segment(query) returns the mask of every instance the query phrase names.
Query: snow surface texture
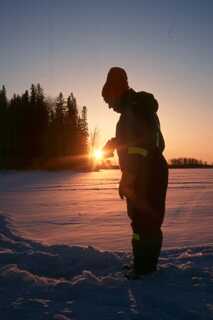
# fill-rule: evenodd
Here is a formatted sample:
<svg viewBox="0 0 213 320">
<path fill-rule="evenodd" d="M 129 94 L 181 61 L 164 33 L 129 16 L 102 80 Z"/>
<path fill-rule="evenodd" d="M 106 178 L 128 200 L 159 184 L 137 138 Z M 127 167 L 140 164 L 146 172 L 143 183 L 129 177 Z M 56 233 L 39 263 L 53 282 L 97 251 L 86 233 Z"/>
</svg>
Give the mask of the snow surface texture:
<svg viewBox="0 0 213 320">
<path fill-rule="evenodd" d="M 99 172 L 75 173 L 70 171 L 54 172 L 19 172 L 13 171 L 0 173 L 0 210 L 8 217 L 12 218 L 13 226 L 21 236 L 33 240 L 40 241 L 45 244 L 90 245 L 104 250 L 125 251 L 131 251 L 131 228 L 126 212 L 126 203 L 119 198 L 117 188 L 120 176 L 120 170 L 104 170 Z M 163 226 L 164 237 L 163 248 L 171 248 L 207 245 L 213 245 L 213 216 L 212 212 L 213 204 L 213 169 L 178 169 L 169 171 L 169 185 L 167 197 L 167 206 L 165 220 Z"/>
<path fill-rule="evenodd" d="M 212 231 L 213 219 L 212 211 L 213 205 L 213 170 L 170 170 L 170 175 L 166 215 L 163 228 L 164 234 L 164 242 L 158 272 L 137 281 L 128 281 L 122 276 L 122 265 L 131 261 L 130 246 L 131 231 L 126 213 L 125 202 L 120 200 L 117 193 L 117 186 L 120 175 L 119 170 L 109 170 L 99 172 L 74 174 L 73 172 L 0 172 L 0 320 L 7 320 L 69 320 L 140 320 L 167 320 L 213 319 L 213 235 Z M 91 245 L 88 247 L 81 247 L 76 245 Z"/>
<path fill-rule="evenodd" d="M 129 262 L 130 256 L 122 252 L 100 251 L 92 247 L 84 247 L 60 245 L 46 246 L 34 241 L 25 239 L 17 235 L 12 229 L 13 221 L 0 214 L 0 315 L 2 320 L 38 320 L 42 319 L 65 320 L 118 320 L 156 319 L 168 320 L 213 319 L 213 247 L 207 246 L 163 251 L 160 261 L 160 267 L 157 273 L 147 276 L 140 280 L 129 281 L 124 278 L 121 271 L 122 264 Z"/>
</svg>

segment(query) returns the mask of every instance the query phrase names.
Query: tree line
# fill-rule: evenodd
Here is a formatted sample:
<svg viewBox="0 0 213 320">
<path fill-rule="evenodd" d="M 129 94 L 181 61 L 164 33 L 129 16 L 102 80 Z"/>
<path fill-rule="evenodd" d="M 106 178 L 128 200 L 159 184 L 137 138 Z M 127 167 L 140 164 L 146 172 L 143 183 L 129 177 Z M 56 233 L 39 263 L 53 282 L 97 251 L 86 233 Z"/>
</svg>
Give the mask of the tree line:
<svg viewBox="0 0 213 320">
<path fill-rule="evenodd" d="M 44 95 L 44 91 L 40 84 L 32 84 L 30 90 L 26 90 L 22 95 L 14 94 L 11 99 L 8 99 L 5 85 L 0 90 L 0 168 L 17 168 L 30 167 L 35 163 L 43 163 L 49 159 L 57 159 L 65 157 L 69 157 L 69 164 L 71 167 L 77 165 L 86 165 L 88 150 L 88 133 L 87 110 L 86 106 L 83 106 L 80 111 L 75 97 L 72 92 L 66 99 L 61 91 L 58 96 L 54 101 L 49 99 Z"/>
<path fill-rule="evenodd" d="M 170 167 L 177 168 L 196 168 L 209 167 L 213 167 L 213 165 L 208 164 L 206 161 L 199 160 L 194 158 L 189 158 L 184 157 L 180 158 L 174 158 L 170 160 Z"/>
</svg>

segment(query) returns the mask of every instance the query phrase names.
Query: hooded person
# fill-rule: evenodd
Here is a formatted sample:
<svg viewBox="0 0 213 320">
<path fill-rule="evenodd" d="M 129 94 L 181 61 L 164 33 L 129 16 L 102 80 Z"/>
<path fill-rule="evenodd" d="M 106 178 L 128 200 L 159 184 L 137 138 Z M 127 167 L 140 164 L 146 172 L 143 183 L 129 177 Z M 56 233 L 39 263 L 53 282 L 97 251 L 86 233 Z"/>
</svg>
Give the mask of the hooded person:
<svg viewBox="0 0 213 320">
<path fill-rule="evenodd" d="M 160 122 L 157 114 L 158 108 L 158 103 L 152 94 L 143 91 L 137 92 L 130 88 L 128 82 L 128 78 L 125 70 L 119 67 L 114 67 L 109 70 L 106 81 L 102 90 L 102 95 L 106 103 L 116 112 L 120 113 L 120 117 L 116 127 L 116 136 L 108 141 L 104 148 L 105 151 L 110 150 L 109 154 L 111 157 L 115 148 L 117 151 L 122 176 L 119 186 L 119 194 L 122 199 L 125 198 L 127 203 L 127 211 L 130 219 L 133 232 L 132 242 L 133 256 L 133 268 L 128 272 L 127 277 L 137 278 L 139 276 L 156 271 L 162 243 L 162 235 L 161 226 L 163 222 L 165 211 L 166 194 L 168 183 L 168 166 L 166 160 L 163 155 L 163 151 L 165 147 L 164 139 L 160 129 Z"/>
</svg>

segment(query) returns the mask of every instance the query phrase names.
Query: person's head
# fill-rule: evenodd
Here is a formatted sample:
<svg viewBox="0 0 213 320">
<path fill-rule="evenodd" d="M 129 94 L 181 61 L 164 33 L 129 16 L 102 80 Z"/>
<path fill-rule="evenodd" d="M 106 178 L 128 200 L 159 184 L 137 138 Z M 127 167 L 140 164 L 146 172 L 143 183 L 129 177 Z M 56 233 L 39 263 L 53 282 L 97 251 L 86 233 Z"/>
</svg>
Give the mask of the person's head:
<svg viewBox="0 0 213 320">
<path fill-rule="evenodd" d="M 119 67 L 112 67 L 109 71 L 107 75 L 107 78 L 102 90 L 102 95 L 104 99 L 104 100 L 109 106 L 109 108 L 113 108 L 112 109 L 117 112 L 120 112 L 120 107 L 119 103 L 123 95 L 127 92 L 129 88 L 127 75 L 125 70 Z"/>
</svg>

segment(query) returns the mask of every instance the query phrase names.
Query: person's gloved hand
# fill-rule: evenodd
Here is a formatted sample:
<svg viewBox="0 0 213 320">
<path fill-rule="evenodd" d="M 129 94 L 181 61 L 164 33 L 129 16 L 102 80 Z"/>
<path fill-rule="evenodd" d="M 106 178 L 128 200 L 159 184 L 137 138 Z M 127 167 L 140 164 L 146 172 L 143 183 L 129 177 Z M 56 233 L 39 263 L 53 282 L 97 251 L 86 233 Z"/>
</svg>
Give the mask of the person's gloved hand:
<svg viewBox="0 0 213 320">
<path fill-rule="evenodd" d="M 114 155 L 113 153 L 116 148 L 116 138 L 111 138 L 111 140 L 110 138 L 104 146 L 102 150 L 104 153 L 104 157 L 107 158 L 113 157 Z"/>
<path fill-rule="evenodd" d="M 135 175 L 134 175 L 130 173 L 123 173 L 119 184 L 119 190 L 118 190 L 120 198 L 122 199 L 125 197 L 129 199 L 134 199 L 135 197 L 135 182 L 136 178 Z"/>
</svg>

